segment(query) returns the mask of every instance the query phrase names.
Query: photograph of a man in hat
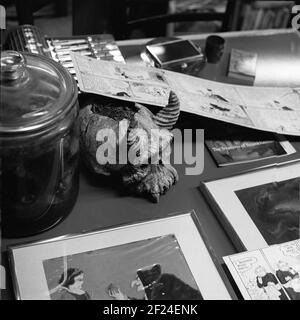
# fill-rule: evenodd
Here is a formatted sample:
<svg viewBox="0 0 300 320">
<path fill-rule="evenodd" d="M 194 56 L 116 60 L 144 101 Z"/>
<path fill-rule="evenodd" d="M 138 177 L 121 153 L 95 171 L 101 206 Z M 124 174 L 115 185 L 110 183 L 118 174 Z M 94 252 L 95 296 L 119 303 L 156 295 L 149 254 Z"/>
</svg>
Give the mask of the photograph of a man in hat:
<svg viewBox="0 0 300 320">
<path fill-rule="evenodd" d="M 184 282 L 173 274 L 166 273 L 162 273 L 160 264 L 154 264 L 154 265 L 137 270 L 136 274 L 136 278 L 131 282 L 131 287 L 135 288 L 137 292 L 144 292 L 144 300 L 201 300 L 203 299 L 199 291 Z M 120 288 L 112 284 L 107 288 L 107 292 L 109 296 L 117 300 L 133 300 L 136 298 L 130 297 L 123 293 Z"/>
</svg>

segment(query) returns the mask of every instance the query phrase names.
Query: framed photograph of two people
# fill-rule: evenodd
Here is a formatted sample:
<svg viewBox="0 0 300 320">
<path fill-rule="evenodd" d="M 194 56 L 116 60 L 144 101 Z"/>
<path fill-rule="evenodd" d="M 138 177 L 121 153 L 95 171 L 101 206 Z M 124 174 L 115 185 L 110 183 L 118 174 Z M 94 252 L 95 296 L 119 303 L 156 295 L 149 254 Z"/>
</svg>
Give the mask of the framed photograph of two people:
<svg viewBox="0 0 300 320">
<path fill-rule="evenodd" d="M 18 299 L 27 300 L 163 300 L 187 300 L 220 299 L 225 300 L 235 298 L 233 291 L 212 251 L 207 244 L 206 238 L 199 224 L 195 212 L 173 214 L 164 218 L 83 234 L 62 237 L 10 248 L 9 255 L 14 281 L 15 292 Z"/>
</svg>

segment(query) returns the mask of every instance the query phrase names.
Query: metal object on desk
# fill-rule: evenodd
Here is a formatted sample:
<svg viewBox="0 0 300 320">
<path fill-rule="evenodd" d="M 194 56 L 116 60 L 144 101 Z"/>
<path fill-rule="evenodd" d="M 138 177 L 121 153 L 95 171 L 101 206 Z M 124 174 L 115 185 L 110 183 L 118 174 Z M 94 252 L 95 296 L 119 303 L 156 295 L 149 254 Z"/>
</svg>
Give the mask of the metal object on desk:
<svg viewBox="0 0 300 320">
<path fill-rule="evenodd" d="M 49 57 L 61 64 L 75 77 L 76 73 L 72 64 L 65 64 L 66 61 L 70 62 L 72 61 L 70 53 L 75 50 L 77 53 L 97 59 L 125 63 L 125 61 L 112 35 L 108 34 L 91 35 L 66 37 L 47 37 L 43 36 L 37 27 L 30 25 L 23 25 L 13 30 L 8 34 L 8 38 L 6 42 L 6 46 L 8 50 L 24 51 Z"/>
<path fill-rule="evenodd" d="M 62 66 L 51 59 L 41 55 L 8 51 L 4 51 L 1 55 L 1 103 L 0 114 L 1 122 L 0 126 L 1 182 L 1 223 L 3 237 L 20 237 L 32 235 L 46 230 L 60 222 L 65 216 L 69 214 L 77 198 L 79 183 L 78 156 L 79 156 L 77 87 L 73 78 Z"/>
<path fill-rule="evenodd" d="M 152 66 L 165 69 L 172 71 L 193 75 L 197 76 L 204 66 L 206 62 L 205 56 L 202 52 L 200 47 L 198 47 L 190 41 L 174 37 L 159 37 L 161 38 L 156 38 L 150 41 L 146 44 L 141 56 L 144 60 L 152 65 Z"/>
</svg>

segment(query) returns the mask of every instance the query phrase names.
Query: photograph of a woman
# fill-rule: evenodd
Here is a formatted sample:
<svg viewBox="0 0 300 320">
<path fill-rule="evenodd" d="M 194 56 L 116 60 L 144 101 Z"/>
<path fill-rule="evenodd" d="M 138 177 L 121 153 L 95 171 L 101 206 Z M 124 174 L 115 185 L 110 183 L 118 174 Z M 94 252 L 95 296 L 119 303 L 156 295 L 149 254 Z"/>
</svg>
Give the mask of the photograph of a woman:
<svg viewBox="0 0 300 320">
<path fill-rule="evenodd" d="M 52 294 L 55 294 L 55 300 L 90 300 L 91 298 L 89 293 L 83 289 L 84 277 L 84 273 L 81 269 L 77 268 L 68 268 L 61 276 L 58 282 L 58 286 L 52 290 Z"/>
</svg>

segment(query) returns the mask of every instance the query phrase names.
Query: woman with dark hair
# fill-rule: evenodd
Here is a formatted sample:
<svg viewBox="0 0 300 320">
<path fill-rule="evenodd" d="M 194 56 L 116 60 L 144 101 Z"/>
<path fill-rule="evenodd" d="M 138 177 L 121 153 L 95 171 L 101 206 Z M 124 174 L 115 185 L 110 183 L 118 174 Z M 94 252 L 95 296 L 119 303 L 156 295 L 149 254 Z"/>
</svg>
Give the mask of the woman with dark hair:
<svg viewBox="0 0 300 320">
<path fill-rule="evenodd" d="M 91 298 L 89 294 L 85 291 L 82 288 L 84 275 L 83 271 L 78 268 L 68 268 L 61 276 L 58 282 L 59 284 L 59 290 L 61 293 L 59 300 L 90 300 Z"/>
</svg>

